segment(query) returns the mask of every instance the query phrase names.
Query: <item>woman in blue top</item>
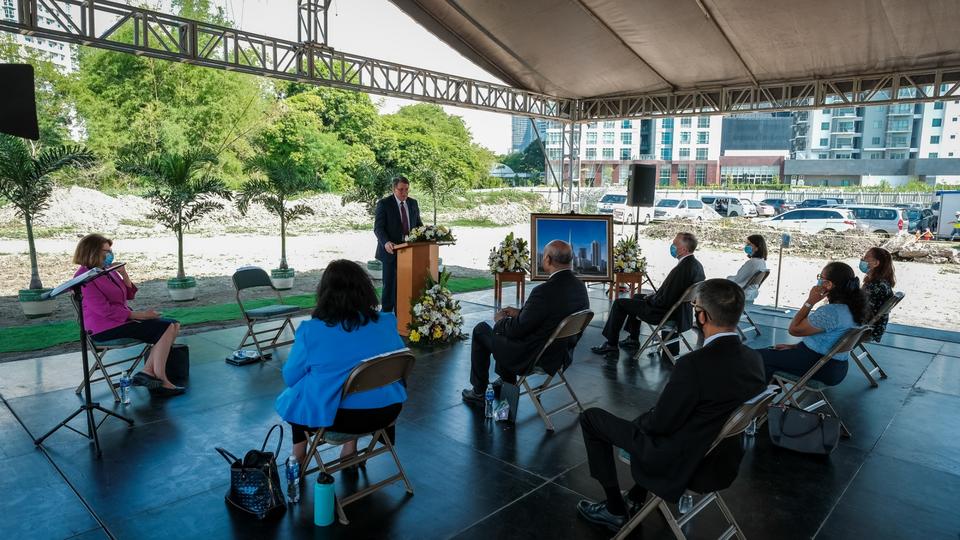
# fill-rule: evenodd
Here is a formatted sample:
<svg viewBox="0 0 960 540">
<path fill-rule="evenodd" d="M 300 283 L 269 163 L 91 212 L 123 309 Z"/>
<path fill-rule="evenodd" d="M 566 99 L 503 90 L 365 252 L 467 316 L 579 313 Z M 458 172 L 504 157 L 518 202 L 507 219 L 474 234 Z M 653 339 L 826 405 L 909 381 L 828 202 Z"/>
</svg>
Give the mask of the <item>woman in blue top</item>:
<svg viewBox="0 0 960 540">
<path fill-rule="evenodd" d="M 824 267 L 818 277 L 817 285 L 811 288 L 807 300 L 794 317 L 788 329 L 790 335 L 803 338 L 799 344 L 781 344 L 759 351 L 764 361 L 766 376 L 769 383 L 777 370 L 801 376 L 833 347 L 846 331 L 864 323 L 866 308 L 866 297 L 851 266 L 841 262 L 831 262 Z M 812 377 L 830 386 L 838 384 L 844 379 L 848 369 L 847 354 L 834 356 Z M 813 306 L 825 298 L 828 303 L 811 312 Z"/>
<path fill-rule="evenodd" d="M 403 385 L 398 382 L 385 387 L 354 394 L 341 402 L 342 389 L 350 372 L 364 360 L 405 348 L 397 330 L 397 321 L 394 314 L 377 312 L 379 301 L 369 276 L 358 264 L 347 260 L 338 260 L 330 263 L 325 270 L 317 289 L 317 304 L 310 319 L 301 323 L 295 334 L 295 341 L 282 371 L 284 381 L 287 387 L 276 400 L 275 408 L 281 417 L 291 424 L 294 444 L 293 454 L 301 464 L 305 464 L 306 434 L 322 427 L 345 433 L 366 433 L 390 424 L 396 419 L 407 396 Z M 343 445 L 341 457 L 356 453 L 356 442 Z M 387 434 L 393 442 L 395 434 L 391 426 Z"/>
</svg>

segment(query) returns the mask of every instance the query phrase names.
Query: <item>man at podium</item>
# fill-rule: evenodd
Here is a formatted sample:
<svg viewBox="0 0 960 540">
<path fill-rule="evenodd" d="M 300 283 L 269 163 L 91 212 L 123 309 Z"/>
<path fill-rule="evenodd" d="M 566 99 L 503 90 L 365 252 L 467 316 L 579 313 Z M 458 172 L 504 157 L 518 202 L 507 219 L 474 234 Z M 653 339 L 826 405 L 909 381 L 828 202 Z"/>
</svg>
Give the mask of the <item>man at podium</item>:
<svg viewBox="0 0 960 540">
<path fill-rule="evenodd" d="M 382 312 L 393 312 L 396 304 L 397 259 L 394 246 L 403 242 L 410 229 L 422 226 L 418 204 L 416 200 L 408 197 L 409 187 L 409 180 L 403 176 L 397 176 L 393 181 L 393 193 L 378 202 L 375 212 L 374 232 L 377 239 L 376 259 L 382 262 L 382 277 L 381 308 Z"/>
</svg>

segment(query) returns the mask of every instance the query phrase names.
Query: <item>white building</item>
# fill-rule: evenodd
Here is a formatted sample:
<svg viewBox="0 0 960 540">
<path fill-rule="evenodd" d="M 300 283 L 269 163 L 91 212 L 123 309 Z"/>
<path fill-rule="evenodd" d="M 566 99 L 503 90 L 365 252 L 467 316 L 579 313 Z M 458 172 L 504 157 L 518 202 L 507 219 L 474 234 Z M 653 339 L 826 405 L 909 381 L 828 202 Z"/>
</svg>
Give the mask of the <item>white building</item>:
<svg viewBox="0 0 960 540">
<path fill-rule="evenodd" d="M 76 46 L 40 37 L 4 33 L 8 35 L 13 36 L 17 44 L 24 48 L 39 52 L 66 73 L 77 70 L 77 63 Z M 17 0 L 0 0 L 0 18 L 11 21 L 17 21 Z M 43 23 L 53 25 L 55 21 L 49 12 L 42 4 L 38 4 L 40 17 Z"/>
</svg>

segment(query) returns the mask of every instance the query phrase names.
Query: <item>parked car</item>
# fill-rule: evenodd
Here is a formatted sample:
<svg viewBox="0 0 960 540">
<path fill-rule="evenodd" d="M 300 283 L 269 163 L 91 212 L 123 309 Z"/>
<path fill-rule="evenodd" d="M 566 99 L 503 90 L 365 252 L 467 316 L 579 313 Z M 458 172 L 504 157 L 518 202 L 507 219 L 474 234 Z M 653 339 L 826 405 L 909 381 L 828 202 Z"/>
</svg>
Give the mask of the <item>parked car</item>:
<svg viewBox="0 0 960 540">
<path fill-rule="evenodd" d="M 886 237 L 894 236 L 905 231 L 905 224 L 910 221 L 904 219 L 905 211 L 897 208 L 880 206 L 858 205 L 849 205 L 844 207 L 852 212 L 857 222 L 859 229 Z"/>
<path fill-rule="evenodd" d="M 837 198 L 817 198 L 815 199 L 807 199 L 801 202 L 796 208 L 816 208 L 834 205 L 844 205 L 843 199 Z"/>
<path fill-rule="evenodd" d="M 756 204 L 752 200 L 745 198 L 740 198 L 739 201 L 744 210 L 744 215 L 750 217 L 755 217 L 759 215 L 758 209 Z"/>
<path fill-rule="evenodd" d="M 605 193 L 598 203 L 597 208 L 597 213 L 602 214 L 612 214 L 618 205 L 625 206 L 627 198 L 626 193 Z"/>
<path fill-rule="evenodd" d="M 796 203 L 784 199 L 774 198 L 771 198 L 760 201 L 763 203 L 772 206 L 774 209 L 776 214 L 781 214 L 787 211 L 792 210 L 796 208 Z"/>
<path fill-rule="evenodd" d="M 937 230 L 938 226 L 938 213 L 933 209 L 931 208 L 921 209 L 921 217 L 917 227 L 921 232 L 928 228 L 932 231 Z"/>
<path fill-rule="evenodd" d="M 756 204 L 757 212 L 758 216 L 763 217 L 774 216 L 777 212 L 775 207 L 767 203 L 762 201 L 757 203 Z"/>
<path fill-rule="evenodd" d="M 720 216 L 727 217 L 736 217 L 746 215 L 746 211 L 740 202 L 739 198 L 734 197 L 710 195 L 712 196 L 703 196 L 699 199 L 705 204 L 713 208 Z"/>
<path fill-rule="evenodd" d="M 700 221 L 707 219 L 715 219 L 720 216 L 709 206 L 704 204 L 701 200 L 693 199 L 662 199 L 655 204 L 653 219 L 655 221 L 660 221 L 678 218 L 682 218 Z"/>
<path fill-rule="evenodd" d="M 624 205 L 616 205 L 613 211 L 613 221 L 619 223 L 632 224 L 636 222 L 637 218 L 637 207 L 632 207 Z M 639 223 L 646 225 L 653 219 L 654 207 L 639 207 Z"/>
<path fill-rule="evenodd" d="M 916 232 L 920 224 L 922 216 L 922 211 L 920 208 L 906 207 L 901 209 L 906 213 L 907 219 L 907 230 L 910 234 Z"/>
<path fill-rule="evenodd" d="M 851 210 L 842 209 L 796 209 L 784 213 L 770 219 L 760 221 L 761 224 L 770 226 L 778 229 L 795 230 L 812 234 L 823 232 L 830 233 L 851 230 L 858 227 Z"/>
</svg>

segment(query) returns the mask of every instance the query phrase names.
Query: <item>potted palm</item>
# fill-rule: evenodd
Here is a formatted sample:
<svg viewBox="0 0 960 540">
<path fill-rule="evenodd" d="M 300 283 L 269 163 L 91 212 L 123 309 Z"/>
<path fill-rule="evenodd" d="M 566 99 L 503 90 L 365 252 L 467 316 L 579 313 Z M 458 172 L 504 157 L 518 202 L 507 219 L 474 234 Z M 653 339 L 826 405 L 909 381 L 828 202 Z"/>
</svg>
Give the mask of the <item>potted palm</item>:
<svg viewBox="0 0 960 540">
<path fill-rule="evenodd" d="M 25 315 L 29 318 L 48 316 L 55 309 L 55 302 L 49 299 L 43 300 L 41 295 L 51 289 L 43 287 L 39 274 L 33 227 L 35 220 L 47 209 L 54 184 L 51 175 L 55 172 L 71 166 L 88 166 L 96 160 L 93 153 L 79 146 L 53 146 L 44 148 L 16 137 L 0 134 L 0 197 L 7 199 L 14 205 L 17 214 L 24 219 L 26 230 L 31 271 L 30 283 L 27 289 L 20 290 L 18 298 Z"/>
<path fill-rule="evenodd" d="M 245 215 L 251 202 L 259 203 L 279 218 L 280 224 L 281 254 L 279 268 L 271 269 L 271 279 L 276 289 L 292 289 L 296 271 L 288 266 L 286 254 L 286 234 L 288 225 L 304 216 L 313 214 L 313 210 L 305 204 L 290 204 L 291 198 L 310 190 L 322 187 L 322 181 L 305 166 L 299 165 L 289 157 L 279 157 L 261 154 L 246 162 L 245 169 L 258 175 L 244 183 L 238 199 L 238 207 L 241 213 Z"/>
<path fill-rule="evenodd" d="M 224 183 L 210 172 L 210 167 L 217 162 L 217 157 L 204 151 L 189 151 L 185 153 L 164 153 L 142 161 L 130 156 L 123 159 L 117 167 L 120 171 L 138 176 L 146 180 L 151 186 L 147 196 L 156 205 L 149 217 L 162 223 L 175 234 L 178 246 L 177 257 L 178 266 L 177 277 L 167 280 L 167 286 L 171 299 L 175 301 L 195 300 L 197 292 L 196 278 L 184 274 L 183 247 L 184 234 L 189 228 L 209 212 L 222 209 L 224 205 L 219 199 L 230 199 L 231 195 Z"/>
</svg>

